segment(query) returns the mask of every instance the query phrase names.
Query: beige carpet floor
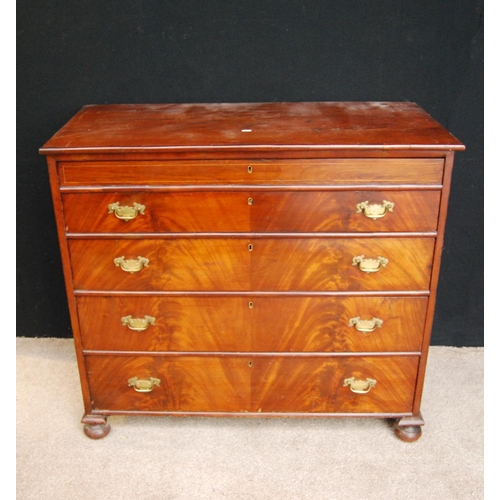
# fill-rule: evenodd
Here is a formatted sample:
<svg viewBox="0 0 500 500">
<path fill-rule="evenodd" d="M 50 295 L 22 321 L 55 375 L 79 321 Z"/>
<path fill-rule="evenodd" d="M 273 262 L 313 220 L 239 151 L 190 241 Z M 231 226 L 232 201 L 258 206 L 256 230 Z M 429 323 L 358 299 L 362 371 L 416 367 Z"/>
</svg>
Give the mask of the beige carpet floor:
<svg viewBox="0 0 500 500">
<path fill-rule="evenodd" d="M 422 410 L 425 421 L 422 438 L 414 443 L 405 443 L 397 439 L 386 420 L 370 419 L 249 419 L 142 417 L 110 417 L 111 433 L 104 439 L 92 440 L 84 436 L 80 422 L 83 409 L 72 340 L 17 338 L 17 436 L 17 498 L 21 500 L 80 500 L 94 499 L 188 500 L 207 499 L 250 500 L 307 500 L 311 499 L 348 500 L 392 499 L 445 500 L 484 498 L 483 477 L 483 348 L 431 347 Z"/>
</svg>

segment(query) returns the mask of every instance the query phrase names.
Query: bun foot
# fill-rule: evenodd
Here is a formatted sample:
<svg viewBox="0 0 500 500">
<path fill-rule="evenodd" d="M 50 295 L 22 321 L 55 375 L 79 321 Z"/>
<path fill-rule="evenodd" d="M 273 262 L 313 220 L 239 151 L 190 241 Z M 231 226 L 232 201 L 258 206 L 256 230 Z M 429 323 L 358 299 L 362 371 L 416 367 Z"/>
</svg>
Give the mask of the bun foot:
<svg viewBox="0 0 500 500">
<path fill-rule="evenodd" d="M 81 422 L 84 424 L 84 432 L 89 438 L 94 439 L 100 439 L 108 435 L 111 429 L 110 425 L 107 422 L 107 417 L 99 415 L 84 415 Z"/>
<path fill-rule="evenodd" d="M 417 440 L 421 437 L 422 431 L 420 426 L 409 426 L 401 427 L 397 426 L 395 429 L 395 433 L 397 437 L 403 441 L 408 442 L 413 442 Z"/>
<path fill-rule="evenodd" d="M 408 442 L 412 442 L 416 441 L 421 437 L 422 433 L 421 425 L 425 425 L 421 415 L 414 417 L 406 417 L 402 418 L 397 421 L 395 426 L 394 431 L 397 437 L 403 441 Z"/>
</svg>

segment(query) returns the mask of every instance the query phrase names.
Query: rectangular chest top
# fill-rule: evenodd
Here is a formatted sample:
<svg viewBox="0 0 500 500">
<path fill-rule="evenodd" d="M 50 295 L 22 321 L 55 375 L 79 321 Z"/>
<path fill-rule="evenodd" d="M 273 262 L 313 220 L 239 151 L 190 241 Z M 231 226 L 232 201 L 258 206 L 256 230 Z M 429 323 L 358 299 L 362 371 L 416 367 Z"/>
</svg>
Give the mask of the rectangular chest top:
<svg viewBox="0 0 500 500">
<path fill-rule="evenodd" d="M 268 152 L 283 150 L 318 149 L 324 150 L 345 149 L 374 149 L 463 150 L 465 146 L 414 103 L 402 102 L 274 102 L 270 103 L 147 104 L 88 105 L 83 108 L 39 150 L 41 154 L 136 152 L 206 152 L 246 150 Z"/>
</svg>

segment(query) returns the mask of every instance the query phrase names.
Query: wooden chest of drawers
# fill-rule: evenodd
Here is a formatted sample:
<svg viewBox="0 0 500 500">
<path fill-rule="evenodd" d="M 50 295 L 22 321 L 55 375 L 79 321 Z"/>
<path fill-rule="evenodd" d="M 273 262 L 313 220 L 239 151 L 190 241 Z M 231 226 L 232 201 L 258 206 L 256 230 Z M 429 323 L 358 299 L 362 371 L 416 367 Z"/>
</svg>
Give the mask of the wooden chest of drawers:
<svg viewBox="0 0 500 500">
<path fill-rule="evenodd" d="M 85 408 L 84 429 L 88 437 L 99 438 L 109 433 L 109 415 L 145 415 L 377 417 L 397 419 L 396 435 L 408 442 L 419 438 L 423 422 L 420 407 L 433 316 L 454 151 L 465 147 L 413 102 L 319 103 L 281 103 L 122 105 L 86 106 L 39 150 L 47 158 Z"/>
</svg>

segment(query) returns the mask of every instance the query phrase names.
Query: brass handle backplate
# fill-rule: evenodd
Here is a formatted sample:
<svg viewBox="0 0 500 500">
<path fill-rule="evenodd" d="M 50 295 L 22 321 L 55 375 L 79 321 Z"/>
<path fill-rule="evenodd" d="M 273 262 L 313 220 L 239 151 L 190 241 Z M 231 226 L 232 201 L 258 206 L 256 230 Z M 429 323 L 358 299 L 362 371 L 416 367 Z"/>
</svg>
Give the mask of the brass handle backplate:
<svg viewBox="0 0 500 500">
<path fill-rule="evenodd" d="M 130 315 L 124 317 L 122 317 L 121 320 L 123 326 L 127 326 L 131 330 L 139 332 L 146 330 L 150 325 L 155 325 L 156 318 L 151 316 L 145 315 L 144 318 L 134 318 Z"/>
<path fill-rule="evenodd" d="M 113 213 L 117 218 L 126 222 L 130 220 L 135 219 L 139 214 L 143 215 L 146 208 L 145 206 L 134 202 L 132 207 L 126 206 L 121 207 L 119 202 L 115 202 L 108 205 L 109 214 Z"/>
<path fill-rule="evenodd" d="M 393 212 L 395 204 L 392 202 L 385 200 L 383 200 L 382 204 L 371 204 L 367 201 L 361 202 L 356 205 L 357 211 L 356 213 L 363 213 L 367 217 L 371 219 L 375 220 L 379 219 L 383 217 L 389 212 Z"/>
<path fill-rule="evenodd" d="M 148 267 L 149 263 L 149 259 L 139 256 L 135 259 L 124 260 L 124 255 L 120 257 L 114 259 L 115 266 L 120 267 L 123 271 L 128 272 L 132 274 L 139 271 L 143 269 L 143 267 Z"/>
<path fill-rule="evenodd" d="M 148 380 L 142 380 L 137 377 L 133 377 L 128 380 L 128 386 L 132 386 L 137 392 L 151 392 L 155 386 L 160 386 L 160 380 L 152 377 Z"/>
<path fill-rule="evenodd" d="M 376 384 L 376 380 L 368 378 L 364 380 L 355 379 L 355 377 L 345 378 L 343 386 L 349 386 L 352 392 L 358 394 L 365 394 L 369 392 Z"/>
<path fill-rule="evenodd" d="M 370 320 L 363 320 L 359 317 L 349 319 L 348 326 L 354 326 L 359 331 L 364 333 L 373 332 L 376 328 L 380 328 L 383 324 L 383 320 L 374 317 Z"/>
<path fill-rule="evenodd" d="M 386 258 L 379 256 L 375 259 L 366 259 L 364 255 L 360 255 L 353 258 L 352 265 L 359 265 L 360 270 L 367 273 L 371 273 L 379 271 L 382 267 L 386 267 L 389 262 L 390 261 Z"/>
</svg>

